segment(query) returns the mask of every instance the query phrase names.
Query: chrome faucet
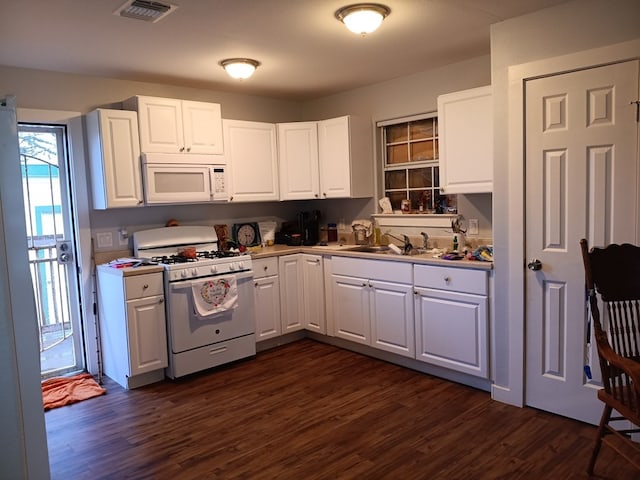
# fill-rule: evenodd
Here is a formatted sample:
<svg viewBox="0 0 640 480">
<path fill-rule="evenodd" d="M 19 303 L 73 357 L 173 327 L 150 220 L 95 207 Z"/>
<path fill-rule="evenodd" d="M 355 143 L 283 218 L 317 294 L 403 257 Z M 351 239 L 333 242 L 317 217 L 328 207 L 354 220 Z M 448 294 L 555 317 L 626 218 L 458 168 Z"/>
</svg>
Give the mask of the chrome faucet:
<svg viewBox="0 0 640 480">
<path fill-rule="evenodd" d="M 410 242 L 410 238 L 406 235 L 402 235 L 403 238 L 400 238 L 392 234 L 387 232 L 386 235 L 395 239 L 399 241 L 403 242 L 403 250 L 404 254 L 409 254 L 413 248 L 413 246 Z"/>
<path fill-rule="evenodd" d="M 429 237 L 427 233 L 425 232 L 420 232 L 423 238 L 423 249 L 427 250 L 428 248 L 428 239 Z"/>
</svg>

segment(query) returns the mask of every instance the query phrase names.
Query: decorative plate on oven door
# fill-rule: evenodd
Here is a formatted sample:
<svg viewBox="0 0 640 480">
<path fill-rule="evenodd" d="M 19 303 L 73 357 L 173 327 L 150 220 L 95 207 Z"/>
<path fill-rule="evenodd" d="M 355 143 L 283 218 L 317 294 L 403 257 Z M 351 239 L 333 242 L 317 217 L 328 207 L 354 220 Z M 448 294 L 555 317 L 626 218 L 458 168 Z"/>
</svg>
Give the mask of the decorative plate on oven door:
<svg viewBox="0 0 640 480">
<path fill-rule="evenodd" d="M 239 245 L 247 247 L 256 246 L 261 244 L 259 228 L 257 222 L 248 222 L 246 223 L 233 224 L 233 228 L 232 233 L 234 241 Z"/>
</svg>

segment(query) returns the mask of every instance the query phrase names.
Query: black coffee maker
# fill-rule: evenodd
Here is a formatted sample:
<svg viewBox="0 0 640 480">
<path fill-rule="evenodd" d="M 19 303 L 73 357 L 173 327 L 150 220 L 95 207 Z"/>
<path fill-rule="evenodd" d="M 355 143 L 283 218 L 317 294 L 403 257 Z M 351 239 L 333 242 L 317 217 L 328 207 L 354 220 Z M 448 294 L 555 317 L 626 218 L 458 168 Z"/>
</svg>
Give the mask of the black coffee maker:
<svg viewBox="0 0 640 480">
<path fill-rule="evenodd" d="M 297 219 L 299 231 L 301 236 L 302 244 L 306 246 L 316 245 L 319 241 L 319 236 L 321 213 L 319 210 L 313 210 L 311 211 L 303 211 L 298 214 Z"/>
</svg>

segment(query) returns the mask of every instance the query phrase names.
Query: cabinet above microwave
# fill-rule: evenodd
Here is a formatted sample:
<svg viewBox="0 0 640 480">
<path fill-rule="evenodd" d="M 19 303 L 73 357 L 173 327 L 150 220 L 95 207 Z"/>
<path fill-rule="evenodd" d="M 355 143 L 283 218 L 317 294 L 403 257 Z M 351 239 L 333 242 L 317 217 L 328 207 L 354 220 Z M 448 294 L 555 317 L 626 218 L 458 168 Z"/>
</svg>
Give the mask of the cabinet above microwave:
<svg viewBox="0 0 640 480">
<path fill-rule="evenodd" d="M 223 141 L 221 109 L 219 104 L 166 98 L 143 96 L 136 96 L 123 101 L 123 107 L 127 110 L 134 110 L 138 112 L 139 134 L 142 153 L 177 153 L 189 155 L 194 154 L 223 154 Z"/>
</svg>

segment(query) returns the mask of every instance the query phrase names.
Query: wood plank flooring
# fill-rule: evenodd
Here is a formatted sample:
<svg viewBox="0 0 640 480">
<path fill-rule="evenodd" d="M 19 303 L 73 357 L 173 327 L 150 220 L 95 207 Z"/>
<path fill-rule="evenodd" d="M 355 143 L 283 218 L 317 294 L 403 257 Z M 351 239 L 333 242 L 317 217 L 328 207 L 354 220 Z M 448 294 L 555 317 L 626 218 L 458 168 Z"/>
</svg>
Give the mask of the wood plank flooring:
<svg viewBox="0 0 640 480">
<path fill-rule="evenodd" d="M 490 394 L 307 339 L 258 354 L 255 358 L 192 376 L 128 391 L 106 378 L 107 395 L 45 412 L 52 480 L 107 479 L 201 480 L 206 479 L 448 479 L 584 479 L 596 427 L 528 408 L 518 408 L 492 401 Z M 616 457 L 606 446 L 595 468 L 599 479 L 639 479 L 638 472 Z"/>
</svg>

